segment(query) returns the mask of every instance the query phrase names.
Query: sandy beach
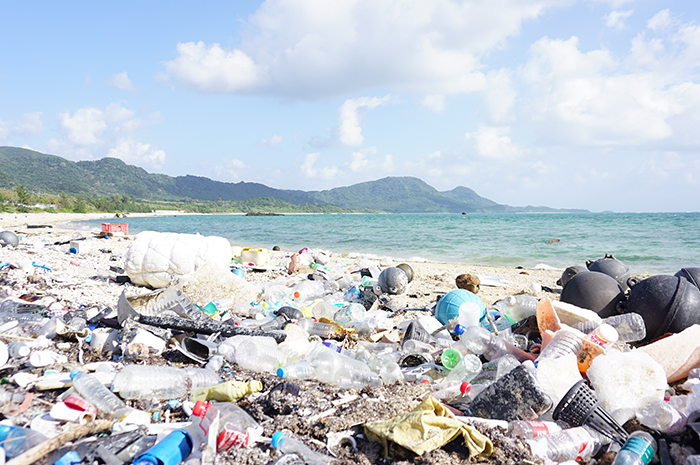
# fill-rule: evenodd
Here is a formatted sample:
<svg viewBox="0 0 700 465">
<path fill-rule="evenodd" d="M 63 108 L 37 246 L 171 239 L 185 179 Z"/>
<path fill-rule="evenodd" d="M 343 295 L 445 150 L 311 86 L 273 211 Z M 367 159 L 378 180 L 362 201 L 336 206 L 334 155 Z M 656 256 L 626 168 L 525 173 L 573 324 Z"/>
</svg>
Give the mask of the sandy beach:
<svg viewBox="0 0 700 465">
<path fill-rule="evenodd" d="M 553 299 L 558 299 L 559 286 L 555 283 L 561 275 L 562 270 L 543 269 L 524 269 L 505 267 L 458 264 L 457 263 L 426 262 L 408 262 L 414 271 L 415 277 L 406 293 L 394 297 L 398 308 L 422 308 L 435 301 L 436 297 L 456 288 L 455 278 L 461 274 L 468 273 L 483 278 L 497 278 L 481 280 L 499 285 L 481 285 L 478 295 L 487 306 L 506 296 L 521 293 L 528 293 L 539 298 L 547 296 Z M 105 222 L 118 223 L 119 219 L 112 214 L 39 213 L 17 214 L 1 213 L 0 218 L 0 227 L 26 236 L 27 240 L 47 242 L 64 240 L 77 232 L 58 227 L 66 222 L 100 219 L 105 219 Z M 109 255 L 123 256 L 131 243 L 131 238 L 127 236 L 114 238 L 100 243 L 113 251 L 110 255 L 94 251 L 89 254 L 90 262 L 94 261 L 95 268 L 108 268 Z M 56 255 L 52 254 L 52 260 L 58 261 L 57 265 L 66 268 L 74 257 Z M 130 214 L 131 217 L 150 217 L 176 214 L 183 215 L 179 212 L 148 213 Z M 249 278 L 261 281 L 272 278 L 268 273 L 251 273 Z M 352 263 L 354 257 L 350 256 L 331 255 L 333 260 L 341 260 Z M 282 260 L 293 251 L 281 251 L 275 258 Z M 386 258 L 381 268 L 398 264 Z M 27 225 L 51 225 L 53 228 L 28 228 Z M 546 292 L 547 288 L 556 292 Z M 255 243 L 249 247 L 258 247 Z"/>
<path fill-rule="evenodd" d="M 57 227 L 66 222 L 102 218 L 114 223 L 120 222 L 113 215 L 45 214 L 1 214 L 0 227 L 15 232 L 21 241 L 17 248 L 6 247 L 0 248 L 0 263 L 18 264 L 2 271 L 2 291 L 17 297 L 22 294 L 37 295 L 43 304 L 68 311 L 98 311 L 106 307 L 116 308 L 120 294 L 125 290 L 129 295 L 146 294 L 150 289 L 115 282 L 124 263 L 123 258 L 133 241 L 133 236 L 98 237 L 99 230 L 89 231 L 64 229 Z M 295 380 L 300 389 L 298 396 L 272 390 L 286 381 L 266 372 L 243 370 L 232 364 L 220 374 L 224 380 L 261 382 L 264 389 L 237 402 L 263 426 L 266 438 L 280 430 L 334 456 L 338 465 L 374 464 L 381 460 L 381 446 L 362 435 L 363 424 L 370 421 L 382 421 L 407 413 L 428 397 L 431 386 L 409 383 L 368 387 L 360 391 L 342 389 L 330 383 Z M 409 262 L 415 276 L 405 293 L 391 296 L 393 316 L 387 319 L 390 327 L 426 314 L 424 310 L 409 310 L 428 307 L 440 296 L 456 288 L 455 277 L 468 273 L 481 277 L 482 283 L 478 295 L 487 306 L 506 296 L 525 292 L 540 297 L 558 298 L 557 280 L 562 272 L 558 270 L 523 269 L 431 262 Z M 479 424 L 472 426 L 492 440 L 495 449 L 490 457 L 471 458 L 464 447 L 438 448 L 413 459 L 405 456 L 406 451 L 392 451 L 392 458 L 382 463 L 460 464 L 469 463 L 508 464 L 535 460 L 523 442 L 511 438 L 498 429 Z M 51 348 L 69 360 L 53 367 L 65 372 L 84 367 L 85 363 L 105 360 L 104 356 L 80 340 L 52 342 Z M 265 465 L 279 454 L 263 443 L 247 448 L 235 448 L 217 455 L 214 463 L 243 463 Z M 184 358 L 169 342 L 168 349 L 160 355 L 123 362 L 156 365 L 192 366 L 193 362 Z M 50 409 L 55 399 L 37 391 L 37 398 L 25 412 L 14 417 L 14 424 L 27 427 L 33 418 Z M 252 283 L 290 280 L 286 268 L 274 267 L 265 271 L 248 271 L 245 278 Z M 130 401 L 129 406 L 152 412 L 167 412 L 171 419 L 184 420 L 181 408 L 151 401 Z M 360 257 L 330 253 L 331 263 L 340 262 L 351 265 Z M 293 251 L 273 252 L 271 263 L 285 263 Z M 79 254 L 68 253 L 69 241 L 83 238 Z M 398 265 L 385 257 L 374 260 L 380 268 Z M 55 428 L 57 433 L 68 431 L 75 426 L 63 423 Z M 42 369 L 30 370 L 32 379 L 41 375 Z M 32 389 L 32 383 L 15 389 L 21 392 Z M 343 438 L 352 437 L 355 445 L 351 448 Z M 14 340 L 0 334 L 0 339 L 8 344 Z M 302 279 L 308 269 L 291 278 Z M 53 225 L 47 229 L 26 226 Z M 347 339 L 343 342 L 353 347 L 353 342 Z"/>
</svg>

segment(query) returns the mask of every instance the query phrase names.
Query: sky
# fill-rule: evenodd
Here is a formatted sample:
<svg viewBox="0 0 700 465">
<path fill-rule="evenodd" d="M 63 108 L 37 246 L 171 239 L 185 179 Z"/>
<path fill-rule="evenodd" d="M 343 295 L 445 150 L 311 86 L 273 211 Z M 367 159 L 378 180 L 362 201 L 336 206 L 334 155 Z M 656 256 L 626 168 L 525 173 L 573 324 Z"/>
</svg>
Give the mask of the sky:
<svg viewBox="0 0 700 465">
<path fill-rule="evenodd" d="M 288 0 L 210 2 L 158 1 L 0 1 L 0 144 L 26 148 L 76 161 L 115 157 L 153 173 L 202 176 L 225 182 L 257 182 L 279 189 L 322 190 L 395 176 L 416 176 L 441 192 L 463 185 L 498 203 L 586 209 L 593 211 L 700 211 L 700 2 L 664 0 Z"/>
</svg>

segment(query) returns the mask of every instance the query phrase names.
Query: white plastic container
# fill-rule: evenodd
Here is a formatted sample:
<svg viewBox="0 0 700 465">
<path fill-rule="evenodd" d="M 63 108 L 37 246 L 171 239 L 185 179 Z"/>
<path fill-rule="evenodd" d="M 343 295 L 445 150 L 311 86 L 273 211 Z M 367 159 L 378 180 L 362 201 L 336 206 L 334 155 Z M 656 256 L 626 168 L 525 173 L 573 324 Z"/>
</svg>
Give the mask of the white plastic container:
<svg viewBox="0 0 700 465">
<path fill-rule="evenodd" d="M 262 266 L 268 263 L 270 258 L 270 250 L 261 248 L 242 248 L 240 255 L 241 259 L 241 263 L 252 263 L 256 266 Z"/>
</svg>

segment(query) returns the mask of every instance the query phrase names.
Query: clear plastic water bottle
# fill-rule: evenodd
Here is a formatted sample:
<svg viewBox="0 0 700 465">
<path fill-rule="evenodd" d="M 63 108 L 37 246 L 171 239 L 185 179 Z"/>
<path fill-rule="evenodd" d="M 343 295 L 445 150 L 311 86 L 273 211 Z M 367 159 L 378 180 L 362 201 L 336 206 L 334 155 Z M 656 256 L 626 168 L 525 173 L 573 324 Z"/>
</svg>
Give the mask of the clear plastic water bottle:
<svg viewBox="0 0 700 465">
<path fill-rule="evenodd" d="M 74 388 L 80 396 L 94 406 L 100 413 L 105 414 L 111 413 L 126 406 L 124 402 L 100 382 L 97 378 L 92 375 L 87 373 L 83 373 L 78 370 L 73 370 L 70 375 Z"/>
<path fill-rule="evenodd" d="M 115 375 L 112 385 L 112 390 L 119 393 L 122 398 L 143 400 L 156 398 L 162 400 L 176 399 L 185 396 L 187 392 L 188 378 L 185 371 L 175 367 L 163 366 L 128 365 Z"/>
<path fill-rule="evenodd" d="M 582 339 L 575 333 L 565 329 L 558 330 L 552 339 L 542 350 L 537 360 L 543 360 L 548 358 L 552 359 L 571 353 L 578 354 L 582 349 L 583 343 Z"/>
<path fill-rule="evenodd" d="M 524 439 L 534 439 L 549 434 L 555 433 L 562 430 L 561 426 L 555 422 L 547 421 L 526 421 L 516 420 L 510 422 L 508 428 L 508 434 L 513 437 Z"/>
<path fill-rule="evenodd" d="M 309 335 L 314 335 L 326 339 L 335 337 L 343 333 L 334 325 L 327 323 L 318 322 L 312 319 L 301 319 L 296 324 L 306 330 Z"/>
<path fill-rule="evenodd" d="M 646 326 L 643 318 L 640 314 L 632 312 L 624 314 L 611 316 L 601 320 L 596 320 L 578 323 L 574 328 L 588 334 L 603 323 L 607 324 L 615 328 L 619 336 L 618 341 L 625 343 L 634 342 L 642 340 L 646 337 Z"/>
<path fill-rule="evenodd" d="M 456 398 L 461 395 L 467 395 L 471 390 L 471 384 L 465 381 L 463 382 L 456 382 L 439 390 L 433 392 L 431 395 L 437 399 L 443 401 L 448 401 Z"/>
<path fill-rule="evenodd" d="M 368 365 L 361 361 L 344 356 L 327 347 L 317 342 L 311 345 L 309 352 L 307 352 L 306 359 L 313 366 L 316 379 L 320 381 L 335 384 L 342 388 L 359 389 L 363 388 L 368 385 L 375 386 L 381 385 L 382 381 L 380 377 L 369 369 Z"/>
<path fill-rule="evenodd" d="M 657 449 L 657 444 L 653 437 L 648 433 L 643 431 L 636 431 L 631 434 L 623 446 L 617 454 L 612 465 L 648 465 L 651 461 L 655 454 Z"/>
<path fill-rule="evenodd" d="M 309 302 L 323 297 L 325 293 L 325 287 L 321 281 L 302 281 L 295 285 L 292 290 L 292 297 L 294 301 L 301 303 Z"/>
<path fill-rule="evenodd" d="M 29 356 L 31 352 L 31 348 L 27 344 L 23 342 L 16 341 L 10 344 L 8 348 L 9 356 L 13 358 L 23 358 Z"/>
<path fill-rule="evenodd" d="M 210 387 L 222 383 L 222 380 L 217 373 L 207 368 L 185 367 L 183 369 L 187 377 L 190 381 L 190 387 L 192 390 L 196 389 Z"/>
<path fill-rule="evenodd" d="M 19 455 L 35 446 L 49 440 L 42 434 L 33 430 L 16 426 L 0 425 L 0 445 L 5 451 L 5 457 L 11 459 Z"/>
<path fill-rule="evenodd" d="M 673 434 L 682 431 L 686 423 L 686 417 L 664 400 L 653 397 L 641 400 L 641 407 L 637 410 L 636 415 L 641 424 L 647 427 L 660 432 Z"/>
<path fill-rule="evenodd" d="M 575 460 L 588 459 L 597 453 L 601 446 L 598 436 L 586 427 L 582 426 L 568 429 L 542 436 L 537 439 L 529 441 L 533 453 L 557 463 Z"/>
<path fill-rule="evenodd" d="M 463 333 L 460 335 L 460 339 L 465 346 L 474 354 L 483 354 L 487 360 L 494 360 L 506 355 L 512 355 L 520 361 L 531 360 L 533 357 L 521 350 L 509 344 L 504 340 L 482 327 L 478 326 L 472 326 L 465 329 Z"/>
<path fill-rule="evenodd" d="M 241 368 L 252 371 L 263 371 L 275 373 L 285 360 L 284 354 L 277 348 L 276 344 L 272 346 L 256 339 L 259 338 L 252 338 L 239 345 L 236 350 L 236 362 Z"/>
<path fill-rule="evenodd" d="M 277 369 L 277 376 L 283 378 L 306 380 L 313 379 L 315 375 L 313 366 L 306 360 L 293 362 L 286 365 L 283 367 Z"/>
<path fill-rule="evenodd" d="M 495 303 L 493 306 L 497 308 L 508 320 L 512 324 L 516 323 L 528 317 L 536 314 L 538 300 L 536 297 L 524 294 L 519 294 L 521 295 L 509 296 L 502 300 Z"/>
<path fill-rule="evenodd" d="M 307 465 L 326 465 L 330 464 L 333 458 L 314 451 L 300 441 L 289 437 L 280 432 L 275 432 L 272 438 L 271 445 L 275 448 L 286 454 L 289 453 L 295 453 L 301 457 Z"/>
</svg>

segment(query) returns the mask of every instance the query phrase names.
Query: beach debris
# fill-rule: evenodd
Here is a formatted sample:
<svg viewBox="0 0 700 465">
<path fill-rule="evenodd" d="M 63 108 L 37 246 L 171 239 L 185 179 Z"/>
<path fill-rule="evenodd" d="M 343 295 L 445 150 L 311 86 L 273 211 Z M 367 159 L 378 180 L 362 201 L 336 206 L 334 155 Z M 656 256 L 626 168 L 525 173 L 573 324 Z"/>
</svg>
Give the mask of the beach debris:
<svg viewBox="0 0 700 465">
<path fill-rule="evenodd" d="M 49 439 L 75 433 L 75 444 L 62 443 L 27 460 L 129 462 L 199 460 L 203 463 L 266 463 L 273 459 L 319 463 L 377 463 L 382 452 L 389 463 L 405 460 L 404 454 L 423 454 L 428 461 L 453 453 L 457 462 L 477 457 L 486 462 L 578 459 L 600 459 L 613 442 L 624 444 L 632 417 L 641 421 L 633 427 L 664 434 L 673 446 L 688 446 L 686 419 L 700 416 L 698 363 L 700 324 L 667 328 L 679 333 L 647 345 L 650 328 L 633 295 L 622 295 L 622 314 L 607 315 L 593 308 L 557 300 L 548 283 L 535 281 L 539 270 L 527 269 L 529 284 L 509 295 L 503 292 L 504 278 L 469 275 L 481 296 L 459 286 L 449 291 L 449 276 L 414 275 L 412 266 L 385 258 L 349 257 L 307 248 L 291 253 L 258 248 L 239 249 L 226 244 L 227 262 L 197 261 L 198 250 L 183 251 L 174 245 L 156 260 L 127 236 L 94 238 L 82 233 L 56 238 L 52 230 L 44 244 L 19 239 L 0 268 L 0 370 L 9 383 L 0 387 L 0 412 L 13 421 L 12 435 L 30 437 L 37 430 Z M 654 285 L 644 292 L 661 301 L 693 300 L 692 269 L 684 269 L 668 287 L 676 293 L 657 295 Z M 131 283 L 116 279 L 140 259 L 159 266 Z M 111 422 L 102 439 L 94 437 L 99 425 L 98 414 Z M 555 423 L 532 426 L 553 418 L 572 427 L 558 432 Z M 194 262 L 193 269 L 183 274 L 173 264 Z M 620 284 L 607 274 L 583 269 L 573 277 L 594 273 Z M 171 244 L 187 244 L 191 238 L 176 237 Z M 0 447 L 13 448 L 0 432 Z M 440 282 L 445 288 L 422 286 L 427 282 Z M 525 442 L 514 438 L 526 430 Z M 591 285 L 588 294 L 601 291 Z"/>
</svg>

